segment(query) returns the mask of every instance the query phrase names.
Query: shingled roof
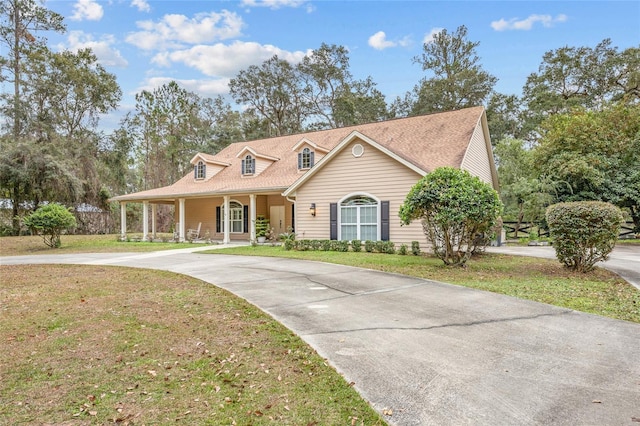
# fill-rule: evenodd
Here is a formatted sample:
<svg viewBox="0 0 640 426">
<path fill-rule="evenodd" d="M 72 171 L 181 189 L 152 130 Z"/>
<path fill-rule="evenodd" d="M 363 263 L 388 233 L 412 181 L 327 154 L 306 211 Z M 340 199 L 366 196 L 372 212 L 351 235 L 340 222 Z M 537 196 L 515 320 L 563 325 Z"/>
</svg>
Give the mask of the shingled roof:
<svg viewBox="0 0 640 426">
<path fill-rule="evenodd" d="M 385 121 L 258 140 L 233 143 L 215 155 L 201 154 L 201 158 L 216 164 L 230 164 L 209 180 L 196 180 L 191 172 L 170 186 L 114 197 L 113 201 L 134 201 L 184 198 L 226 194 L 275 192 L 282 193 L 299 179 L 302 172 L 297 169 L 297 151 L 292 149 L 304 139 L 330 152 L 351 135 L 356 132 L 385 148 L 400 158 L 426 173 L 443 166 L 460 167 L 474 131 L 484 113 L 483 107 L 474 107 L 460 110 Z M 278 160 L 256 176 L 241 176 L 241 159 L 237 155 L 248 147 L 255 152 Z"/>
</svg>

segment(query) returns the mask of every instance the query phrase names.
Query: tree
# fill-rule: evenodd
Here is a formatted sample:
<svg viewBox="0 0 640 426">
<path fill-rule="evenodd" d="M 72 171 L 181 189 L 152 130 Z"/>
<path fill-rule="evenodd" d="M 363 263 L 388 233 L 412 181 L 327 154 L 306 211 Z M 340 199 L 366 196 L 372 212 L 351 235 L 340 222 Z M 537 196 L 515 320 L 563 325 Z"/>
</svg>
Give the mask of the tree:
<svg viewBox="0 0 640 426">
<path fill-rule="evenodd" d="M 414 57 L 414 63 L 419 63 L 424 71 L 430 71 L 434 76 L 422 80 L 414 89 L 414 93 L 417 98 L 412 108 L 411 114 L 415 115 L 434 112 L 455 110 L 483 104 L 492 91 L 497 79 L 483 69 L 479 63 L 480 59 L 475 51 L 480 42 L 472 42 L 467 40 L 467 30 L 466 26 L 459 26 L 454 33 L 449 33 L 446 29 L 435 35 L 433 41 L 424 43 L 422 55 Z"/>
<path fill-rule="evenodd" d="M 25 218 L 25 225 L 35 232 L 43 237 L 45 244 L 51 248 L 59 248 L 61 244 L 60 236 L 63 231 L 76 226 L 76 220 L 72 213 L 65 207 L 59 204 L 51 203 L 40 207 L 34 212 Z"/>
<path fill-rule="evenodd" d="M 640 230 L 640 104 L 630 105 L 618 103 L 608 106 L 600 111 L 577 109 L 570 113 L 551 116 L 542 124 L 542 137 L 534 152 L 533 162 L 536 172 L 555 182 L 563 182 L 554 196 L 555 202 L 580 201 L 605 201 L 627 210 L 633 219 L 636 230 Z"/>
<path fill-rule="evenodd" d="M 525 136 L 525 132 L 523 128 L 523 112 L 522 101 L 517 95 L 506 95 L 499 93 L 493 93 L 489 99 L 486 111 L 491 140 L 494 145 L 499 141 L 506 139 L 519 139 Z"/>
<path fill-rule="evenodd" d="M 11 135 L 11 139 L 3 138 L 0 152 L 5 153 L 14 149 L 20 139 L 25 136 L 24 130 L 29 102 L 22 96 L 26 85 L 23 78 L 23 72 L 25 58 L 44 48 L 45 40 L 37 35 L 37 31 L 51 31 L 63 32 L 65 29 L 62 16 L 37 5 L 35 0 L 2 0 L 0 4 L 0 43 L 5 45 L 8 53 L 6 57 L 0 55 L 0 82 L 8 81 L 13 83 L 13 93 L 0 93 L 0 110 L 6 119 L 2 125 Z M 18 216 L 19 212 L 19 207 L 23 198 L 20 192 L 20 179 L 12 179 L 10 187 L 2 186 L 2 192 L 11 196 L 13 206 L 12 217 L 12 226 L 15 234 L 19 231 L 20 225 Z M 6 157 L 1 160 L 4 164 L 8 163 Z M 7 182 L 6 173 L 3 181 Z"/>
<path fill-rule="evenodd" d="M 605 39 L 593 48 L 589 47 L 564 47 L 546 52 L 543 56 L 538 72 L 530 74 L 523 89 L 524 98 L 527 105 L 529 127 L 535 129 L 548 115 L 567 113 L 573 108 L 600 109 L 607 106 L 610 102 L 623 100 L 629 103 L 638 103 L 640 99 L 640 47 L 632 47 L 620 52 L 617 47 L 611 47 L 611 39 Z"/>
<path fill-rule="evenodd" d="M 370 76 L 363 80 L 354 80 L 349 70 L 349 59 L 347 50 L 344 46 L 330 45 L 323 43 L 320 48 L 313 50 L 297 67 L 304 84 L 303 92 L 310 109 L 309 113 L 312 123 L 310 127 L 319 129 L 341 127 L 368 122 L 378 121 L 387 117 L 387 110 L 384 96 L 378 89 Z"/>
<path fill-rule="evenodd" d="M 427 240 L 431 243 L 435 255 L 448 265 L 458 265 L 463 266 L 477 248 L 483 247 L 487 243 L 486 234 L 491 233 L 502 210 L 502 204 L 496 191 L 488 184 L 466 171 L 443 166 L 428 174 L 412 187 L 400 208 L 399 217 L 405 226 L 415 220 L 421 220 Z"/>
<path fill-rule="evenodd" d="M 269 125 L 270 136 L 279 136 L 301 131 L 307 118 L 310 114 L 310 106 L 298 70 L 288 62 L 275 55 L 259 66 L 253 65 L 246 70 L 242 70 L 229 83 L 230 94 L 238 104 L 245 104 L 260 117 L 268 121 Z"/>
</svg>

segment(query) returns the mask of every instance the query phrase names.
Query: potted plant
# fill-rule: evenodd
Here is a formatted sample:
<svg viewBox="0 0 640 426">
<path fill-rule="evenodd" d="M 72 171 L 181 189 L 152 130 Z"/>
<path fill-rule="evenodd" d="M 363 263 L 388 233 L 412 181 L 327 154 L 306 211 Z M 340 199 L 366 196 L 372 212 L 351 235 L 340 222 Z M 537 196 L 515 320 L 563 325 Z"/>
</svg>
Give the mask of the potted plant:
<svg viewBox="0 0 640 426">
<path fill-rule="evenodd" d="M 262 215 L 258 215 L 256 219 L 256 236 L 259 243 L 264 243 L 266 239 L 266 235 L 269 228 L 269 220 Z"/>
</svg>

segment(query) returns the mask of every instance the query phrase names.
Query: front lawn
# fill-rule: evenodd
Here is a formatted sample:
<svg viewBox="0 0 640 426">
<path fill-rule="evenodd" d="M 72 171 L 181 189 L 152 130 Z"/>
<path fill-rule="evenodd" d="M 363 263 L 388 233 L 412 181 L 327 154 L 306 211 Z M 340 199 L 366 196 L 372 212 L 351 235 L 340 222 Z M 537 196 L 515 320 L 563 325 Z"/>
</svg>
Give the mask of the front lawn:
<svg viewBox="0 0 640 426">
<path fill-rule="evenodd" d="M 7 425 L 323 425 L 385 425 L 384 421 L 356 391 L 312 349 L 291 332 L 253 306 L 223 290 L 198 280 L 173 273 L 130 268 L 59 265 L 35 266 L 31 265 L 9 266 L 0 266 L 0 339 L 2 346 L 0 353 L 0 424 Z"/>
</svg>

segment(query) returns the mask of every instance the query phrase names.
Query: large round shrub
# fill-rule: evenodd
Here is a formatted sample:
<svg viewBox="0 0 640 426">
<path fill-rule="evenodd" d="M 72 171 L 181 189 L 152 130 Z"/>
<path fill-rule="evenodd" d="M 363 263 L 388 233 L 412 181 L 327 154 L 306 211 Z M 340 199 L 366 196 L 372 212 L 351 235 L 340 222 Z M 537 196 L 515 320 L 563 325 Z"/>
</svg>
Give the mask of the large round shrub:
<svg viewBox="0 0 640 426">
<path fill-rule="evenodd" d="M 577 271 L 586 272 L 592 269 L 596 262 L 607 259 L 616 242 L 624 219 L 621 210 L 617 207 L 609 203 L 594 201 L 572 202 L 555 204 L 548 207 L 546 213 L 546 219 L 558 260 L 566 266 Z"/>
<path fill-rule="evenodd" d="M 466 171 L 449 167 L 441 167 L 428 174 L 412 187 L 400 209 L 399 215 L 403 224 L 408 224 L 415 220 L 422 220 L 424 232 L 432 246 L 435 255 L 449 265 L 464 265 L 476 249 L 486 245 L 488 241 L 487 234 L 491 233 L 493 227 L 502 211 L 502 204 L 496 191 L 488 184 Z"/>
<path fill-rule="evenodd" d="M 75 218 L 66 207 L 55 203 L 42 206 L 25 218 L 24 224 L 37 234 L 42 235 L 44 241 L 46 245 L 52 248 L 57 248 L 61 246 L 60 234 L 65 230 L 76 226 L 76 222 Z"/>
</svg>

